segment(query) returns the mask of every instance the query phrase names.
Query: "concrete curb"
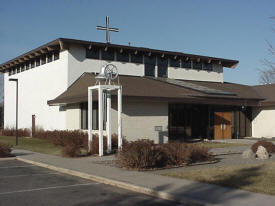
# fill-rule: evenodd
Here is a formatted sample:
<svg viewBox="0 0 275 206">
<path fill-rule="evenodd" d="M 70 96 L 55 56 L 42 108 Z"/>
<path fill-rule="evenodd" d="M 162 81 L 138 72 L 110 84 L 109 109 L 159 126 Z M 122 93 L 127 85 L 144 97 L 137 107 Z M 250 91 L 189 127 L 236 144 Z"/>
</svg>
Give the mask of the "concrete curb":
<svg viewBox="0 0 275 206">
<path fill-rule="evenodd" d="M 18 158 L 14 157 L 6 157 L 4 158 L 0 158 L 0 161 L 9 160 L 16 160 Z"/>
<path fill-rule="evenodd" d="M 206 204 L 196 200 L 190 198 L 184 197 L 179 198 L 166 192 L 162 192 L 152 189 L 135 185 L 119 181 L 106 178 L 77 171 L 63 168 L 54 166 L 47 164 L 30 160 L 25 159 L 18 157 L 14 158 L 14 159 L 38 166 L 42 167 L 62 173 L 79 177 L 106 184 L 133 191 L 155 197 L 167 200 L 174 201 L 178 202 L 185 205 L 186 206 L 215 206 L 212 204 Z"/>
</svg>

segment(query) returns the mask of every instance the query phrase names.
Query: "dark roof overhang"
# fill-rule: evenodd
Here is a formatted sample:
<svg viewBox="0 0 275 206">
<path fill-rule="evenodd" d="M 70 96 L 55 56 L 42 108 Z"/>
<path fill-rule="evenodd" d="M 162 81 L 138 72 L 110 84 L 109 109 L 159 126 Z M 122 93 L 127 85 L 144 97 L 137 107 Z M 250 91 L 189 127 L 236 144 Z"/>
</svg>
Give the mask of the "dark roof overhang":
<svg viewBox="0 0 275 206">
<path fill-rule="evenodd" d="M 142 47 L 137 47 L 122 45 L 106 43 L 88 41 L 71 39 L 65 38 L 59 38 L 30 51 L 19 56 L 4 63 L 0 65 L 0 71 L 3 71 L 19 64 L 24 61 L 31 59 L 53 50 L 68 50 L 71 44 L 76 44 L 81 45 L 87 48 L 98 47 L 120 49 L 134 52 L 149 53 L 158 55 L 163 56 L 171 56 L 181 58 L 189 58 L 195 60 L 210 62 L 214 62 L 228 68 L 235 68 L 240 61 L 234 60 L 221 58 L 206 56 L 190 54 L 179 52 L 168 51 L 162 50 L 153 49 Z"/>
<path fill-rule="evenodd" d="M 204 104 L 242 106 L 257 106 L 262 99 L 262 97 L 258 96 L 250 86 L 234 84 L 229 83 L 207 82 L 201 83 L 203 82 L 192 81 L 192 84 L 203 85 L 208 88 L 217 89 L 227 92 L 231 92 L 236 95 L 225 95 L 221 93 L 220 95 L 216 94 L 215 95 L 203 93 L 203 92 L 181 86 L 168 83 L 151 78 L 130 76 L 120 76 L 120 82 L 123 87 L 123 98 L 131 99 L 135 98 L 143 101 L 145 100 L 156 101 L 154 100 L 165 101 L 171 103 L 175 102 Z M 54 99 L 48 101 L 48 105 L 69 104 L 79 103 L 88 101 L 88 87 L 96 84 L 94 74 L 89 73 L 85 73 L 77 80 L 64 92 Z M 97 94 L 93 91 L 93 99 L 97 100 Z M 116 96 L 115 92 L 113 96 Z"/>
</svg>

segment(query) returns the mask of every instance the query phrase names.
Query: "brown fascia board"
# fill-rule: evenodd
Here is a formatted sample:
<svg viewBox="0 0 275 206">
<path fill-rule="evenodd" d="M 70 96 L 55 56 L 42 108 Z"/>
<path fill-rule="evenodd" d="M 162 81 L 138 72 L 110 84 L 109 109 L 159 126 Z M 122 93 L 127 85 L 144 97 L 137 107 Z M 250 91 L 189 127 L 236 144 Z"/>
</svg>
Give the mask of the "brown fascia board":
<svg viewBox="0 0 275 206">
<path fill-rule="evenodd" d="M 83 44 L 87 46 L 91 45 L 94 46 L 104 47 L 121 48 L 127 50 L 131 50 L 135 51 L 136 50 L 140 52 L 147 53 L 151 52 L 152 53 L 161 55 L 162 54 L 172 56 L 181 56 L 188 57 L 192 59 L 196 59 L 201 58 L 199 59 L 207 60 L 211 59 L 211 61 L 217 61 L 217 62 L 221 61 L 222 65 L 225 67 L 231 68 L 235 68 L 239 62 L 238 60 L 234 60 L 221 58 L 206 56 L 191 54 L 184 53 L 180 52 L 174 52 L 170 51 L 153 49 L 142 47 L 137 47 L 122 45 L 113 44 L 109 43 L 96 42 L 80 40 L 70 39 L 64 38 L 60 38 L 60 40 L 65 41 L 63 42 L 78 44 Z"/>
<path fill-rule="evenodd" d="M 59 38 L 55 40 L 54 40 L 39 47 L 21 55 L 0 65 L 0 70 L 5 70 L 8 69 L 3 67 L 3 66 L 11 63 L 17 60 L 26 56 L 34 53 L 38 51 L 46 48 L 50 46 L 64 44 L 64 43 L 73 44 L 78 44 L 86 46 L 93 45 L 91 46 L 105 47 L 120 48 L 127 50 L 131 50 L 135 51 L 136 50 L 140 52 L 147 53 L 151 52 L 152 53 L 160 55 L 164 54 L 164 55 L 184 57 L 188 57 L 191 59 L 196 59 L 209 60 L 217 62 L 220 62 L 222 66 L 229 68 L 235 68 L 239 62 L 240 61 L 234 60 L 221 58 L 206 56 L 190 54 L 188 54 L 180 52 L 176 52 L 161 50 L 153 49 L 142 47 L 137 47 L 121 45 L 113 44 L 109 43 L 95 42 L 90 41 L 80 40 L 65 38 Z M 68 49 L 66 46 L 64 49 Z"/>
</svg>

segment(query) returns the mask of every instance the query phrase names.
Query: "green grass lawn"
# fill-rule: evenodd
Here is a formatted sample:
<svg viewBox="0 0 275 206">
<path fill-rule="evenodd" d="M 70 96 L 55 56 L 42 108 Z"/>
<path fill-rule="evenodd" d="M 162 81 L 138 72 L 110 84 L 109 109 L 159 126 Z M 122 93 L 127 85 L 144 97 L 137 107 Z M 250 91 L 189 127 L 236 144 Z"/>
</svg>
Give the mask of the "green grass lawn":
<svg viewBox="0 0 275 206">
<path fill-rule="evenodd" d="M 211 149 L 212 148 L 223 148 L 230 147 L 245 146 L 250 146 L 246 144 L 236 143 L 229 143 L 213 142 L 201 142 L 197 143 L 193 143 L 199 146 L 203 146 Z"/>
<path fill-rule="evenodd" d="M 62 148 L 64 147 L 58 146 L 56 146 L 46 141 L 41 139 L 31 138 L 25 138 L 19 137 L 18 140 L 18 146 L 15 146 L 15 137 L 0 136 L 0 142 L 2 142 L 13 146 L 13 148 L 17 149 L 21 149 L 30 150 L 30 151 L 42 153 L 56 155 L 62 155 Z"/>
<path fill-rule="evenodd" d="M 268 194 L 275 195 L 275 163 L 269 161 L 268 163 L 243 166 L 234 166 L 219 168 L 196 169 L 196 170 L 181 172 L 176 172 L 178 173 L 173 172 L 164 174 L 165 176 L 169 176 L 178 178 L 182 179 L 186 179 L 213 184 L 241 189 L 250 191 L 255 192 Z"/>
</svg>

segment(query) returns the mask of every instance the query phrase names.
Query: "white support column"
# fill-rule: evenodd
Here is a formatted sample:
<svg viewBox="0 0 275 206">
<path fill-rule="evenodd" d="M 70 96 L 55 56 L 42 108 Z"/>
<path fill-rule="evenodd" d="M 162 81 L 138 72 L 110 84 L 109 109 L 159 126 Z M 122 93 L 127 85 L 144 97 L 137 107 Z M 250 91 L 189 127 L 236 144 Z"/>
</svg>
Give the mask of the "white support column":
<svg viewBox="0 0 275 206">
<path fill-rule="evenodd" d="M 112 136 L 111 131 L 111 94 L 109 91 L 107 94 L 107 123 L 106 127 L 107 131 L 107 151 L 109 154 L 112 150 L 112 143 L 111 134 Z"/>
<path fill-rule="evenodd" d="M 121 85 L 118 89 L 118 96 L 117 94 L 118 98 L 118 149 L 121 149 L 122 147 L 122 116 L 121 118 L 122 112 L 122 89 Z"/>
<path fill-rule="evenodd" d="M 93 136 L 92 131 L 92 127 L 93 121 L 92 123 L 93 117 L 92 113 L 93 111 L 93 106 L 92 108 L 93 103 L 92 96 L 92 89 L 88 88 L 88 152 L 91 152 L 92 134 Z"/>
<path fill-rule="evenodd" d="M 99 123 L 99 156 L 103 156 L 103 102 L 102 95 L 103 97 L 102 92 L 102 88 L 99 84 L 98 93 L 98 107 L 99 119 L 98 117 Z"/>
</svg>

